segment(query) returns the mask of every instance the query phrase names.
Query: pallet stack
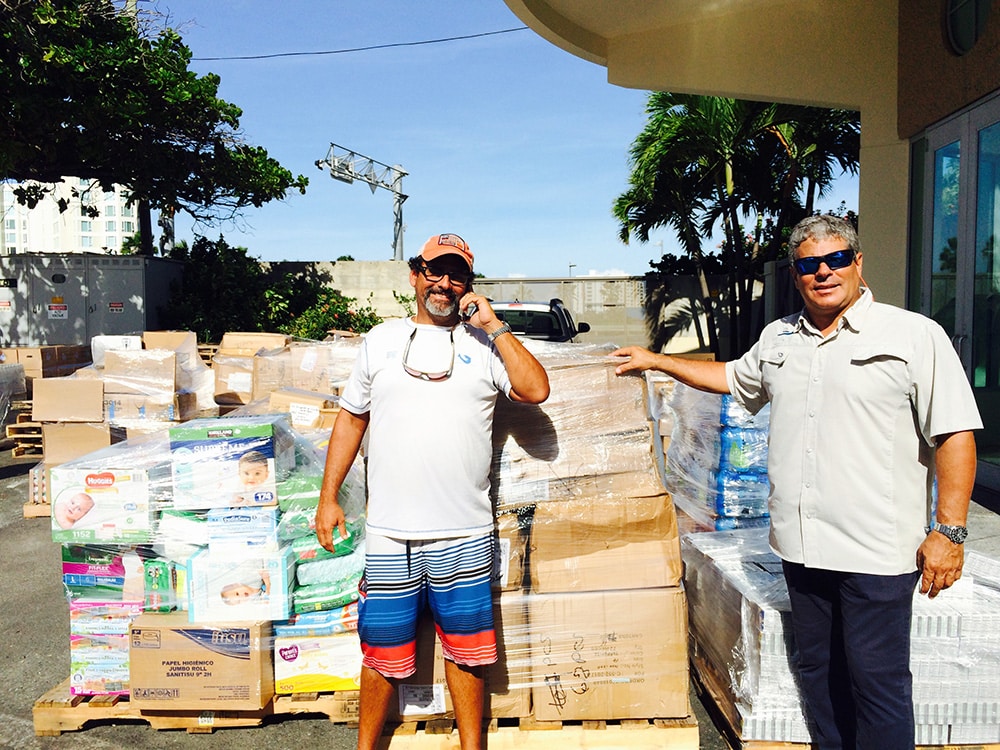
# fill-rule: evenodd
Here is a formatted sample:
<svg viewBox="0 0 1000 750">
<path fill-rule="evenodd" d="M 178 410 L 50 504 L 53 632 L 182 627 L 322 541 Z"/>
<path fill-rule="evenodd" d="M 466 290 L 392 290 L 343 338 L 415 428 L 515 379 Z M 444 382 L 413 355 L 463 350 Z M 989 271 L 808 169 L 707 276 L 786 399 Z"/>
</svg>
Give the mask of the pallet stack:
<svg viewBox="0 0 1000 750">
<path fill-rule="evenodd" d="M 568 733 L 599 731 L 621 746 L 697 747 L 698 729 L 688 704 L 687 613 L 675 512 L 653 465 L 644 380 L 616 377 L 604 351 L 554 346 L 537 351 L 552 381 L 552 397 L 542 406 L 523 406 L 500 399 L 494 433 L 494 483 L 499 543 L 494 587 L 497 634 L 503 659 L 487 672 L 487 713 L 492 743 L 546 744 L 551 732 L 522 730 L 560 729 Z M 314 607 L 327 621 L 313 621 L 295 607 L 296 597 L 314 593 L 300 575 L 312 566 L 308 544 L 313 541 L 307 518 L 295 524 L 291 606 L 298 616 L 285 622 L 269 614 L 258 655 L 272 665 L 270 695 L 262 677 L 249 694 L 261 704 L 228 711 L 224 700 L 213 706 L 252 725 L 266 715 L 301 712 L 326 713 L 335 721 L 356 721 L 356 691 L 311 686 L 301 677 L 286 677 L 289 658 L 323 646 L 337 592 L 326 591 L 326 605 Z M 453 710 L 444 679 L 443 659 L 432 628 L 422 630 L 417 674 L 402 684 L 392 718 L 393 744 L 452 731 Z M 222 628 L 194 615 L 205 610 L 195 585 L 198 567 L 175 554 L 160 581 L 187 577 L 189 585 L 172 589 L 187 594 L 187 614 L 144 615 L 132 625 L 132 651 L 166 640 L 162 629 L 181 622 L 187 627 Z M 182 545 L 200 544 L 202 509 L 177 507 L 176 472 L 169 471 L 172 496 L 153 490 L 152 549 L 162 550 L 167 528 L 176 554 Z M 36 708 L 36 732 L 55 733 L 71 727 L 72 705 L 104 704 L 101 697 L 74 698 L 56 688 Z M 148 673 L 129 687 L 128 711 L 158 722 L 168 713 L 179 726 L 185 726 L 187 709 L 175 710 L 171 701 L 156 703 L 158 692 Z M 268 403 L 255 400 L 216 424 L 215 431 Z M 283 596 L 286 584 L 271 571 L 268 595 Z M 354 636 L 348 621 L 341 619 L 343 642 Z M 160 663 L 197 662 L 181 653 Z M 345 680 L 343 663 L 324 675 Z M 277 362 L 250 364 L 260 374 Z M 111 712 L 121 712 L 126 698 L 118 697 Z M 344 659 L 360 664 L 356 650 Z M 230 620 L 237 610 L 225 607 Z"/>
</svg>

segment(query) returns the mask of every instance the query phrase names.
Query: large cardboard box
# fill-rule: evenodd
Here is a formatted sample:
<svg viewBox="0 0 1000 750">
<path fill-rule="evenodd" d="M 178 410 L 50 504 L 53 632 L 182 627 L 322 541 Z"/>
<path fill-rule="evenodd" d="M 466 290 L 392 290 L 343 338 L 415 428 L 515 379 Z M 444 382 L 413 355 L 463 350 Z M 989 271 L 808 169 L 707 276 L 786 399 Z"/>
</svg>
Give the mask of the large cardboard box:
<svg viewBox="0 0 1000 750">
<path fill-rule="evenodd" d="M 682 587 L 657 589 L 636 589 L 568 594 L 530 595 L 528 601 L 534 717 L 541 721 L 677 718 L 690 715 L 689 696 L 686 597 Z M 628 577 L 632 571 L 621 570 L 619 575 Z"/>
<path fill-rule="evenodd" d="M 519 590 L 494 594 L 494 617 L 498 648 L 498 662 L 487 667 L 484 674 L 485 701 L 484 714 L 487 718 L 523 718 L 531 715 L 531 683 L 532 671 L 529 655 L 529 629 L 525 594 Z M 436 637 L 432 623 L 428 620 L 422 622 L 418 634 L 417 657 L 417 672 L 399 685 L 397 693 L 397 705 L 391 708 L 390 715 L 393 720 L 418 721 L 439 718 L 454 718 L 454 706 L 446 684 L 444 658 L 440 642 Z"/>
<path fill-rule="evenodd" d="M 164 330 L 160 331 L 143 331 L 142 336 L 142 342 L 145 349 L 164 349 L 174 351 L 188 351 L 193 350 L 197 353 L 197 339 L 195 333 L 191 331 L 173 330 Z"/>
<path fill-rule="evenodd" d="M 42 423 L 43 454 L 47 463 L 60 464 L 73 460 L 110 445 L 111 441 L 110 425 L 102 422 L 93 423 L 75 422 Z"/>
<path fill-rule="evenodd" d="M 130 629 L 131 705 L 143 710 L 255 711 L 267 705 L 274 693 L 274 675 L 271 647 L 271 626 L 269 622 L 241 624 L 191 624 L 184 613 L 149 613 L 136 618 Z"/>
<path fill-rule="evenodd" d="M 103 422 L 103 382 L 97 380 L 74 378 L 45 378 L 36 380 L 33 385 L 32 420 L 39 422 Z"/>
<path fill-rule="evenodd" d="M 609 590 L 621 587 L 624 579 L 628 588 L 661 588 L 679 585 L 683 572 L 676 515 L 670 496 L 662 492 L 648 496 L 608 496 L 596 494 L 573 500 L 538 503 L 533 516 L 530 541 L 529 566 L 532 592 L 553 593 Z"/>
<path fill-rule="evenodd" d="M 177 356 L 175 352 L 163 349 L 109 351 L 105 353 L 104 366 L 105 393 L 142 394 L 172 394 L 178 390 L 178 375 Z"/>
</svg>

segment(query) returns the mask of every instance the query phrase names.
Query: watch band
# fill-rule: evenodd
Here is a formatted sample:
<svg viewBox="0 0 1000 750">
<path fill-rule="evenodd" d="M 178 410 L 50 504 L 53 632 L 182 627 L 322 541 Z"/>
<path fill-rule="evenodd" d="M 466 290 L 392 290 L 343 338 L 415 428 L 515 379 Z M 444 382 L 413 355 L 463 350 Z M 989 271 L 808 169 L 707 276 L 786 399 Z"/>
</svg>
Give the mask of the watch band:
<svg viewBox="0 0 1000 750">
<path fill-rule="evenodd" d="M 502 326 L 493 332 L 488 335 L 489 341 L 492 342 L 501 335 L 512 332 L 510 325 L 505 322 Z"/>
<path fill-rule="evenodd" d="M 942 534 L 951 541 L 956 544 L 963 544 L 968 536 L 968 530 L 966 526 L 956 526 L 937 523 L 938 522 L 934 522 L 925 529 L 926 533 L 933 531 L 937 531 Z"/>
</svg>

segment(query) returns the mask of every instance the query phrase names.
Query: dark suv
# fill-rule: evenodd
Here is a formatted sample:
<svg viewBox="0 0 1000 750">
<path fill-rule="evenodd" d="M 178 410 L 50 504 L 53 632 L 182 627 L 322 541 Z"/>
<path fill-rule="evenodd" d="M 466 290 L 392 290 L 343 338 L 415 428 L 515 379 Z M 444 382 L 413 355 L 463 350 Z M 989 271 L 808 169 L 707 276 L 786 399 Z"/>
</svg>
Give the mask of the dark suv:
<svg viewBox="0 0 1000 750">
<path fill-rule="evenodd" d="M 559 298 L 553 298 L 548 303 L 540 302 L 521 302 L 517 300 L 510 302 L 494 302 L 490 303 L 498 318 L 509 324 L 515 334 L 533 339 L 555 342 L 566 342 L 575 341 L 578 334 L 590 332 L 590 324 L 583 322 L 576 324 L 569 310 Z"/>
</svg>

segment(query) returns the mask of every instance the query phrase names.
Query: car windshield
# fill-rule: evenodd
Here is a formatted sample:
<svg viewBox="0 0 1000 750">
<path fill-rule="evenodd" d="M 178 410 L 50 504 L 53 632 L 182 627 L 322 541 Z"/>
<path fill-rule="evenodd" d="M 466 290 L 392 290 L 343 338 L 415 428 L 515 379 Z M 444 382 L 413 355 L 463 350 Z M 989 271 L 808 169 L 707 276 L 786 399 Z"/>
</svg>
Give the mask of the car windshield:
<svg viewBox="0 0 1000 750">
<path fill-rule="evenodd" d="M 559 332 L 558 321 L 553 313 L 547 312 L 524 310 L 509 310 L 497 311 L 497 315 L 509 325 L 515 333 L 534 338 L 546 339 Z"/>
</svg>

